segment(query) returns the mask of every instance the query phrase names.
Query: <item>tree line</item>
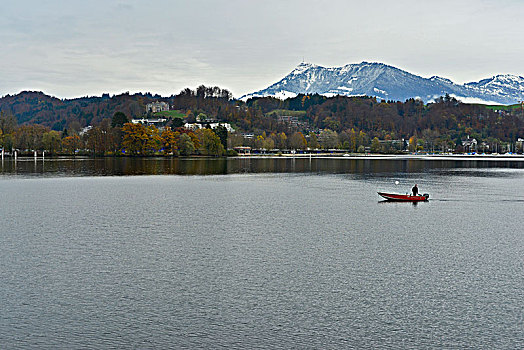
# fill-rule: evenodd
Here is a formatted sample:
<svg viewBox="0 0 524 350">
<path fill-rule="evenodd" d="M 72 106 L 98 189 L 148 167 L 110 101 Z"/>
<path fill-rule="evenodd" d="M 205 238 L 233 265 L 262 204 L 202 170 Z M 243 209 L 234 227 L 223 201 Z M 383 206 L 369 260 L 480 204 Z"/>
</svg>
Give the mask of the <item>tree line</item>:
<svg viewBox="0 0 524 350">
<path fill-rule="evenodd" d="M 227 140 L 227 130 L 221 126 L 213 130 L 206 128 L 193 131 L 182 128 L 173 128 L 166 126 L 159 128 L 151 125 L 135 124 L 128 122 L 127 116 L 121 112 L 115 113 L 111 121 L 107 119 L 103 120 L 98 124 L 80 132 L 66 129 L 62 131 L 52 130 L 48 127 L 36 124 L 28 124 L 18 125 L 15 117 L 0 112 L 0 147 L 5 151 L 10 152 L 15 149 L 21 152 L 45 151 L 53 155 L 73 155 L 77 154 L 92 155 L 138 155 L 143 156 L 158 155 L 187 156 L 194 155 L 221 156 L 226 154 Z"/>
<path fill-rule="evenodd" d="M 230 92 L 222 88 L 201 86 L 194 90 L 185 89 L 179 93 L 166 98 L 149 94 L 126 94 L 68 100 L 59 100 L 34 91 L 0 98 L 0 108 L 5 115 L 14 115 L 21 125 L 37 124 L 60 133 L 77 133 L 83 127 L 90 125 L 97 126 L 110 119 L 116 111 L 121 111 L 131 118 L 142 116 L 145 110 L 145 104 L 154 101 L 165 101 L 185 116 L 184 121 L 194 122 L 198 115 L 204 114 L 218 121 L 231 123 L 239 133 L 249 133 L 255 136 L 240 142 L 239 135 L 233 136 L 235 145 L 239 143 L 257 148 L 271 149 L 273 143 L 277 149 L 284 143 L 278 135 L 285 134 L 287 144 L 293 139 L 293 146 L 300 148 L 300 135 L 309 143 L 314 133 L 322 148 L 334 143 L 329 135 L 321 135 L 324 130 L 329 130 L 337 134 L 336 147 L 357 151 L 360 146 L 370 147 L 376 137 L 383 152 L 394 152 L 398 147 L 398 140 L 405 140 L 410 150 L 460 149 L 462 141 L 468 136 L 488 145 L 504 144 L 524 137 L 524 113 L 520 110 L 510 110 L 502 113 L 479 104 L 464 104 L 449 96 L 444 96 L 429 104 L 417 99 L 410 99 L 403 102 L 395 101 L 380 101 L 372 97 L 347 97 L 341 96 L 329 97 L 318 95 L 301 95 L 284 100 L 268 97 L 250 99 L 245 102 L 233 99 Z M 295 112 L 298 116 L 299 124 L 279 122 L 279 115 Z M 178 123 L 170 125 L 173 130 L 183 124 L 181 119 L 177 119 Z M 353 133 L 366 135 L 356 142 Z"/>
</svg>

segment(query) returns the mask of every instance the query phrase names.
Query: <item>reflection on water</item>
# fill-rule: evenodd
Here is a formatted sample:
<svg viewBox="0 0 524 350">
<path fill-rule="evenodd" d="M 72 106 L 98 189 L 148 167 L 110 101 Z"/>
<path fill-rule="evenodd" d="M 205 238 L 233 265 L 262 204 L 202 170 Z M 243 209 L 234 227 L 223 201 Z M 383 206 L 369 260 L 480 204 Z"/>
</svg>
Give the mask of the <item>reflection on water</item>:
<svg viewBox="0 0 524 350">
<path fill-rule="evenodd" d="M 524 200 L 524 171 L 520 169 L 485 168 L 495 163 L 478 164 L 467 173 L 472 163 L 451 161 L 310 159 L 117 159 L 29 161 L 5 164 L 0 183 L 0 349 L 127 349 L 132 348 L 235 349 L 524 349 L 522 300 L 524 287 L 522 204 Z M 416 182 L 422 193 L 430 193 L 429 203 L 380 203 L 377 191 L 407 193 Z M 80 176 L 86 174 L 221 174 L 229 173 L 275 172 L 253 175 L 205 176 Z"/>
<path fill-rule="evenodd" d="M 435 169 L 448 169 L 458 176 L 457 169 L 509 168 L 524 169 L 524 162 L 514 161 L 458 160 L 435 160 L 391 158 L 383 159 L 374 159 L 314 158 L 290 158 L 286 157 L 246 158 L 238 158 L 86 158 L 63 158 L 40 160 L 35 161 L 31 158 L 20 159 L 16 162 L 10 159 L 2 161 L 0 173 L 6 175 L 36 175 L 40 174 L 66 176 L 110 176 L 133 175 L 165 175 L 169 174 L 190 175 L 209 175 L 251 173 L 346 173 L 363 174 L 394 173 L 398 172 L 407 173 L 413 173 Z M 471 171 L 467 171 L 467 175 L 471 175 Z"/>
<path fill-rule="evenodd" d="M 416 207 L 421 203 L 423 204 L 428 202 L 418 202 L 400 201 L 392 201 L 384 200 L 380 200 L 379 199 L 378 204 L 393 205 L 410 205 L 414 207 Z"/>
</svg>

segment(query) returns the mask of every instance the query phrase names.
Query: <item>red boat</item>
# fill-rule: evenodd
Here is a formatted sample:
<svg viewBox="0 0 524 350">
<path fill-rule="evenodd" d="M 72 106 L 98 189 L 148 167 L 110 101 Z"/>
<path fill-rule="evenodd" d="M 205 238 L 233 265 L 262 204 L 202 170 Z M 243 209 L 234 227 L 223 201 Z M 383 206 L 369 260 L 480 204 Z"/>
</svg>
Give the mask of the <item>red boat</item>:
<svg viewBox="0 0 524 350">
<path fill-rule="evenodd" d="M 389 193 L 377 192 L 380 196 L 384 197 L 386 200 L 391 201 L 413 202 L 426 201 L 430 200 L 429 199 L 429 194 L 417 195 L 416 196 L 408 194 L 393 194 Z"/>
</svg>

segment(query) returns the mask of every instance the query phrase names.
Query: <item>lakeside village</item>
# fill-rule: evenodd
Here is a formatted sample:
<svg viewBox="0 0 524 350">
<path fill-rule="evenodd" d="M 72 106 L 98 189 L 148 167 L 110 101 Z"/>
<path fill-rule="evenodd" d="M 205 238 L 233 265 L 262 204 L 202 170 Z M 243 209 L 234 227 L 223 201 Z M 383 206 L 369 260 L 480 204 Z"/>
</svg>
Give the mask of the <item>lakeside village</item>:
<svg viewBox="0 0 524 350">
<path fill-rule="evenodd" d="M 130 119 L 123 112 L 115 112 L 111 119 L 107 118 L 97 125 L 80 128 L 73 126 L 60 132 L 37 124 L 29 125 L 17 125 L 16 118 L 2 113 L 0 117 L 0 145 L 2 157 L 38 156 L 210 156 L 314 154 L 318 155 L 415 154 L 522 154 L 524 139 L 518 137 L 514 143 L 504 142 L 492 138 L 479 142 L 476 138 L 468 136 L 457 144 L 448 137 L 442 138 L 429 130 L 418 137 L 413 136 L 408 139 L 394 139 L 388 135 L 383 140 L 376 137 L 371 139 L 365 132 L 352 129 L 338 133 L 330 129 L 314 129 L 296 115 L 277 114 L 273 116 L 283 132 L 259 133 L 239 132 L 234 125 L 202 113 L 194 116 L 191 111 L 183 112 L 174 109 L 167 103 L 158 101 L 146 104 L 143 117 Z"/>
</svg>

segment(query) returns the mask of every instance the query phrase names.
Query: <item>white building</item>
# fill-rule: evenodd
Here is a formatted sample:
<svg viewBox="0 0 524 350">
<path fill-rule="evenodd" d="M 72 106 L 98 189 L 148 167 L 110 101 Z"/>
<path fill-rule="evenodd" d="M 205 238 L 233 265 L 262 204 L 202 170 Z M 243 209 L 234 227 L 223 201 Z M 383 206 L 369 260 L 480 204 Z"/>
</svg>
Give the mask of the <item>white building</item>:
<svg viewBox="0 0 524 350">
<path fill-rule="evenodd" d="M 169 104 L 165 102 L 153 102 L 146 105 L 146 113 L 149 112 L 155 113 L 165 111 L 169 111 Z"/>
<path fill-rule="evenodd" d="M 80 130 L 79 135 L 82 136 L 90 131 L 93 127 L 94 126 L 87 126 L 81 129 L 83 130 Z"/>
<path fill-rule="evenodd" d="M 477 140 L 474 138 L 470 138 L 469 134 L 467 138 L 467 139 L 462 141 L 462 146 L 463 146 L 465 151 L 468 152 L 477 151 Z"/>
<path fill-rule="evenodd" d="M 132 118 L 131 123 L 136 124 L 153 125 L 158 126 L 156 125 L 160 125 L 167 121 L 167 119 L 165 118 L 149 118 L 151 119 L 146 118 L 142 118 L 140 119 L 133 119 Z"/>
<path fill-rule="evenodd" d="M 524 151 L 524 138 L 518 138 L 515 145 L 516 146 L 516 150 L 518 150 L 520 152 Z"/>
<path fill-rule="evenodd" d="M 189 130 L 193 130 L 193 131 L 201 128 L 202 127 L 201 124 L 195 123 L 186 123 L 184 124 L 184 128 L 185 128 Z"/>
<path fill-rule="evenodd" d="M 191 130 L 195 130 L 203 128 L 207 126 L 208 124 L 211 129 L 215 129 L 220 125 L 225 127 L 228 132 L 233 132 L 235 131 L 229 123 L 220 123 L 216 122 L 218 123 L 211 123 L 207 124 L 201 123 L 185 123 L 184 126 L 187 129 Z"/>
</svg>

